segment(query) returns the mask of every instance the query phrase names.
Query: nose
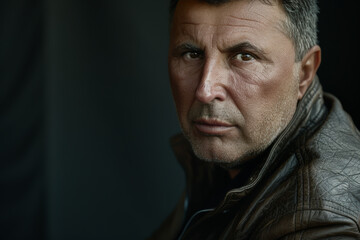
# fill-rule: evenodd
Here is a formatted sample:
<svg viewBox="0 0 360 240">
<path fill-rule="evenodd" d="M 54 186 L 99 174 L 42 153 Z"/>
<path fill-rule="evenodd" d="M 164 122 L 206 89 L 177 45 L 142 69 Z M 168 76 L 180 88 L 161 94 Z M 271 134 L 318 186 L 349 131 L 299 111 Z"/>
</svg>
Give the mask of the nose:
<svg viewBox="0 0 360 240">
<path fill-rule="evenodd" d="M 208 60 L 203 68 L 203 70 L 199 84 L 196 90 L 196 99 L 204 103 L 209 103 L 215 100 L 224 101 L 226 97 L 225 83 L 227 76 L 227 70 L 225 66 L 221 62 L 213 60 Z"/>
</svg>

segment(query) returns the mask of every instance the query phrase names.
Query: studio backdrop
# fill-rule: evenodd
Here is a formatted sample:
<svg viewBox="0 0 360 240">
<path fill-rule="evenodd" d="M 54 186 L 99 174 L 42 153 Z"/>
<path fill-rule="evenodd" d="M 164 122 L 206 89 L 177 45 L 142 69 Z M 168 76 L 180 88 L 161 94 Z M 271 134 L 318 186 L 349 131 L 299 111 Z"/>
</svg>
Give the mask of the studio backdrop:
<svg viewBox="0 0 360 240">
<path fill-rule="evenodd" d="M 169 85 L 167 65 L 168 31 L 168 0 L 149 1 L 85 0 L 6 0 L 0 2 L 0 239 L 72 240 L 93 239 L 145 239 L 160 223 L 173 208 L 184 187 L 184 175 L 170 148 L 169 138 L 180 131 Z M 360 103 L 358 66 L 357 62 L 359 37 L 355 34 L 360 17 L 355 12 L 355 2 L 341 2 L 333 0 L 321 0 L 320 9 L 319 35 L 323 58 L 319 73 L 324 89 L 338 96 L 359 128 L 360 122 L 358 107 Z"/>
</svg>

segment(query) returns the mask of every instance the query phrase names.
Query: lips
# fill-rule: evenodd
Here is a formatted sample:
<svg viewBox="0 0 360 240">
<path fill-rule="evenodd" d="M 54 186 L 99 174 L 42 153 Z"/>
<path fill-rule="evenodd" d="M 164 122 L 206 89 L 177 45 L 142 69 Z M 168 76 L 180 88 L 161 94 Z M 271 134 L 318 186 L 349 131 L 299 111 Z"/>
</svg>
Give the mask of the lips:
<svg viewBox="0 0 360 240">
<path fill-rule="evenodd" d="M 220 120 L 216 119 L 211 119 L 201 118 L 199 119 L 198 119 L 193 122 L 195 127 L 201 134 L 210 135 L 224 135 L 235 128 L 235 126 L 225 121 Z"/>
</svg>

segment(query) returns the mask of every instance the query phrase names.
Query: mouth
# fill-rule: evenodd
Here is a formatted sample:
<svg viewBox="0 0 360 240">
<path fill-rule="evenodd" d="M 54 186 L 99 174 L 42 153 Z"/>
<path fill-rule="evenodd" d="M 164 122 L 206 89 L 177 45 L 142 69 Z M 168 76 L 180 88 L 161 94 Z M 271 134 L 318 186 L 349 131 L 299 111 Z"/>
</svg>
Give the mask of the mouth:
<svg viewBox="0 0 360 240">
<path fill-rule="evenodd" d="M 235 128 L 235 125 L 232 124 L 228 122 L 216 119 L 199 118 L 199 119 L 194 120 L 193 123 L 196 129 L 200 134 L 205 135 L 210 135 L 217 136 L 224 135 Z"/>
</svg>

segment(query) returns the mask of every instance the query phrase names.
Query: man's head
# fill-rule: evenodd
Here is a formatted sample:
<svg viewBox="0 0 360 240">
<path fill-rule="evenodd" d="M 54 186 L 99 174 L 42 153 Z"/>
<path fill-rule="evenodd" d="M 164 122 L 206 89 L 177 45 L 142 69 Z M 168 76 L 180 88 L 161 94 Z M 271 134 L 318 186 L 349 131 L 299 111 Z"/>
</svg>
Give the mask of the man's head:
<svg viewBox="0 0 360 240">
<path fill-rule="evenodd" d="M 310 48 L 318 44 L 317 31 L 317 27 L 318 17 L 317 15 L 319 11 L 317 3 L 317 0 L 252 0 L 255 1 L 259 1 L 265 4 L 273 5 L 274 4 L 280 4 L 281 7 L 286 15 L 285 21 L 282 24 L 283 29 L 285 34 L 292 40 L 295 48 L 296 54 L 296 60 L 300 61 Z M 238 0 L 201 0 L 214 5 L 219 5 L 224 4 L 228 2 L 235 1 L 240 1 Z M 180 0 L 170 0 L 170 16 L 172 20 L 177 5 Z"/>
<path fill-rule="evenodd" d="M 280 1 L 246 0 L 223 1 L 181 0 L 174 5 L 171 27 L 169 54 L 169 70 L 172 89 L 181 126 L 185 135 L 190 142 L 196 155 L 201 159 L 217 162 L 231 166 L 243 163 L 265 150 L 289 123 L 296 109 L 297 101 L 301 99 L 315 75 L 320 62 L 320 49 L 316 44 L 316 17 L 317 9 L 315 1 Z"/>
</svg>

